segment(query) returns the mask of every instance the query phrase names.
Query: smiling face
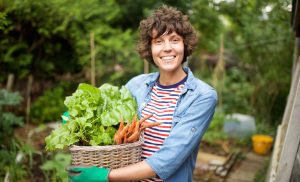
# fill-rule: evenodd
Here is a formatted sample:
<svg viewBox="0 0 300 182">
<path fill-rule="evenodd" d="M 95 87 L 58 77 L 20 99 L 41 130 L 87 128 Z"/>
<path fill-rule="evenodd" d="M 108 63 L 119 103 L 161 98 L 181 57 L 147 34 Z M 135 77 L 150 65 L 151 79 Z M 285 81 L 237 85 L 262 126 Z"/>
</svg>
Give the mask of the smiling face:
<svg viewBox="0 0 300 182">
<path fill-rule="evenodd" d="M 182 63 L 184 56 L 184 47 L 183 38 L 175 32 L 174 32 L 169 33 L 167 32 L 162 35 L 156 38 L 153 38 L 151 42 L 151 47 L 152 55 L 154 62 L 157 66 L 159 69 L 161 73 L 175 73 L 179 71 L 182 71 Z M 157 33 L 158 32 L 154 29 L 152 33 L 153 33 L 153 37 L 156 37 Z"/>
</svg>

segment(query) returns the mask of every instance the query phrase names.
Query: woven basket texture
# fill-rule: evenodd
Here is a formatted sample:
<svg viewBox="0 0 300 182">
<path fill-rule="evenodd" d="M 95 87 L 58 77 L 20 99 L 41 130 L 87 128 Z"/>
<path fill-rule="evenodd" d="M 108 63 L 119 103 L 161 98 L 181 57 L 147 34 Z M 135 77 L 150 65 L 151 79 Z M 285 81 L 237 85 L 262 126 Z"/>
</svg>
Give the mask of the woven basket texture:
<svg viewBox="0 0 300 182">
<path fill-rule="evenodd" d="M 94 166 L 103 167 L 107 168 L 114 169 L 126 166 L 141 161 L 142 145 L 143 141 L 142 136 L 139 141 L 132 143 L 128 143 L 119 145 L 97 146 L 80 146 L 74 145 L 69 148 L 70 152 L 71 152 L 72 162 L 71 162 L 73 166 Z"/>
</svg>

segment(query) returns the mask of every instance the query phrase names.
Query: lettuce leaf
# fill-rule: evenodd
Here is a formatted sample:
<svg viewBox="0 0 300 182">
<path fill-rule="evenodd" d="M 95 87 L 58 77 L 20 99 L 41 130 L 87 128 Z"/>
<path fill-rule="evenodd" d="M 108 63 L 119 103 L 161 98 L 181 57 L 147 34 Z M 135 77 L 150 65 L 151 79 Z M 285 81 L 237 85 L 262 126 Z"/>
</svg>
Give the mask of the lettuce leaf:
<svg viewBox="0 0 300 182">
<path fill-rule="evenodd" d="M 97 88 L 91 85 L 85 83 L 81 83 L 72 95 L 66 97 L 64 103 L 68 109 L 69 114 L 70 116 L 65 125 L 55 130 L 45 139 L 46 143 L 46 149 L 49 150 L 62 149 L 73 144 L 82 145 L 109 145 L 113 144 L 113 137 L 119 124 L 120 117 L 122 117 L 125 122 L 131 122 L 137 111 L 137 105 L 135 100 L 127 88 L 123 86 L 120 89 L 117 87 L 107 83 L 103 84 L 101 87 Z"/>
</svg>

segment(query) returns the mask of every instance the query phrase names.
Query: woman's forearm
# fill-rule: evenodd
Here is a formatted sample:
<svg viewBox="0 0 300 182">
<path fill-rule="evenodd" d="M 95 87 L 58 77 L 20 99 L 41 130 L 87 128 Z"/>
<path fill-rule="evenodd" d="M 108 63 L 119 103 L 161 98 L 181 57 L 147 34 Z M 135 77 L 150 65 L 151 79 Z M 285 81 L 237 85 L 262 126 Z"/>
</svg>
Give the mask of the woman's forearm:
<svg viewBox="0 0 300 182">
<path fill-rule="evenodd" d="M 112 169 L 109 174 L 108 179 L 110 182 L 119 181 L 127 181 L 143 179 L 151 178 L 156 176 L 155 172 L 152 169 L 145 161 L 141 161 L 141 162 L 131 165 L 122 168 L 116 169 Z"/>
</svg>

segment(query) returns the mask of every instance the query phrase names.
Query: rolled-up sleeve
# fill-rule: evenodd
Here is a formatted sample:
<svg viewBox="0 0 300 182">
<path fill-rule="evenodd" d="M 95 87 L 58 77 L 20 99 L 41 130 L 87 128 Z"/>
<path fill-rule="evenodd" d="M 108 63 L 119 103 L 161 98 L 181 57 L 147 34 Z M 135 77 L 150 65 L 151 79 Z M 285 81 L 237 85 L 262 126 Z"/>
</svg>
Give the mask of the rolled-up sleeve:
<svg viewBox="0 0 300 182">
<path fill-rule="evenodd" d="M 215 90 L 211 89 L 206 92 L 197 95 L 193 101 L 189 105 L 185 106 L 184 112 L 179 115 L 175 115 L 173 119 L 174 125 L 170 133 L 169 137 L 165 139 L 164 145 L 162 146 L 160 150 L 155 153 L 150 157 L 145 160 L 152 168 L 161 179 L 165 180 L 171 176 L 186 160 L 199 145 L 200 141 L 202 137 L 209 125 L 214 113 L 217 101 L 217 95 Z"/>
</svg>

